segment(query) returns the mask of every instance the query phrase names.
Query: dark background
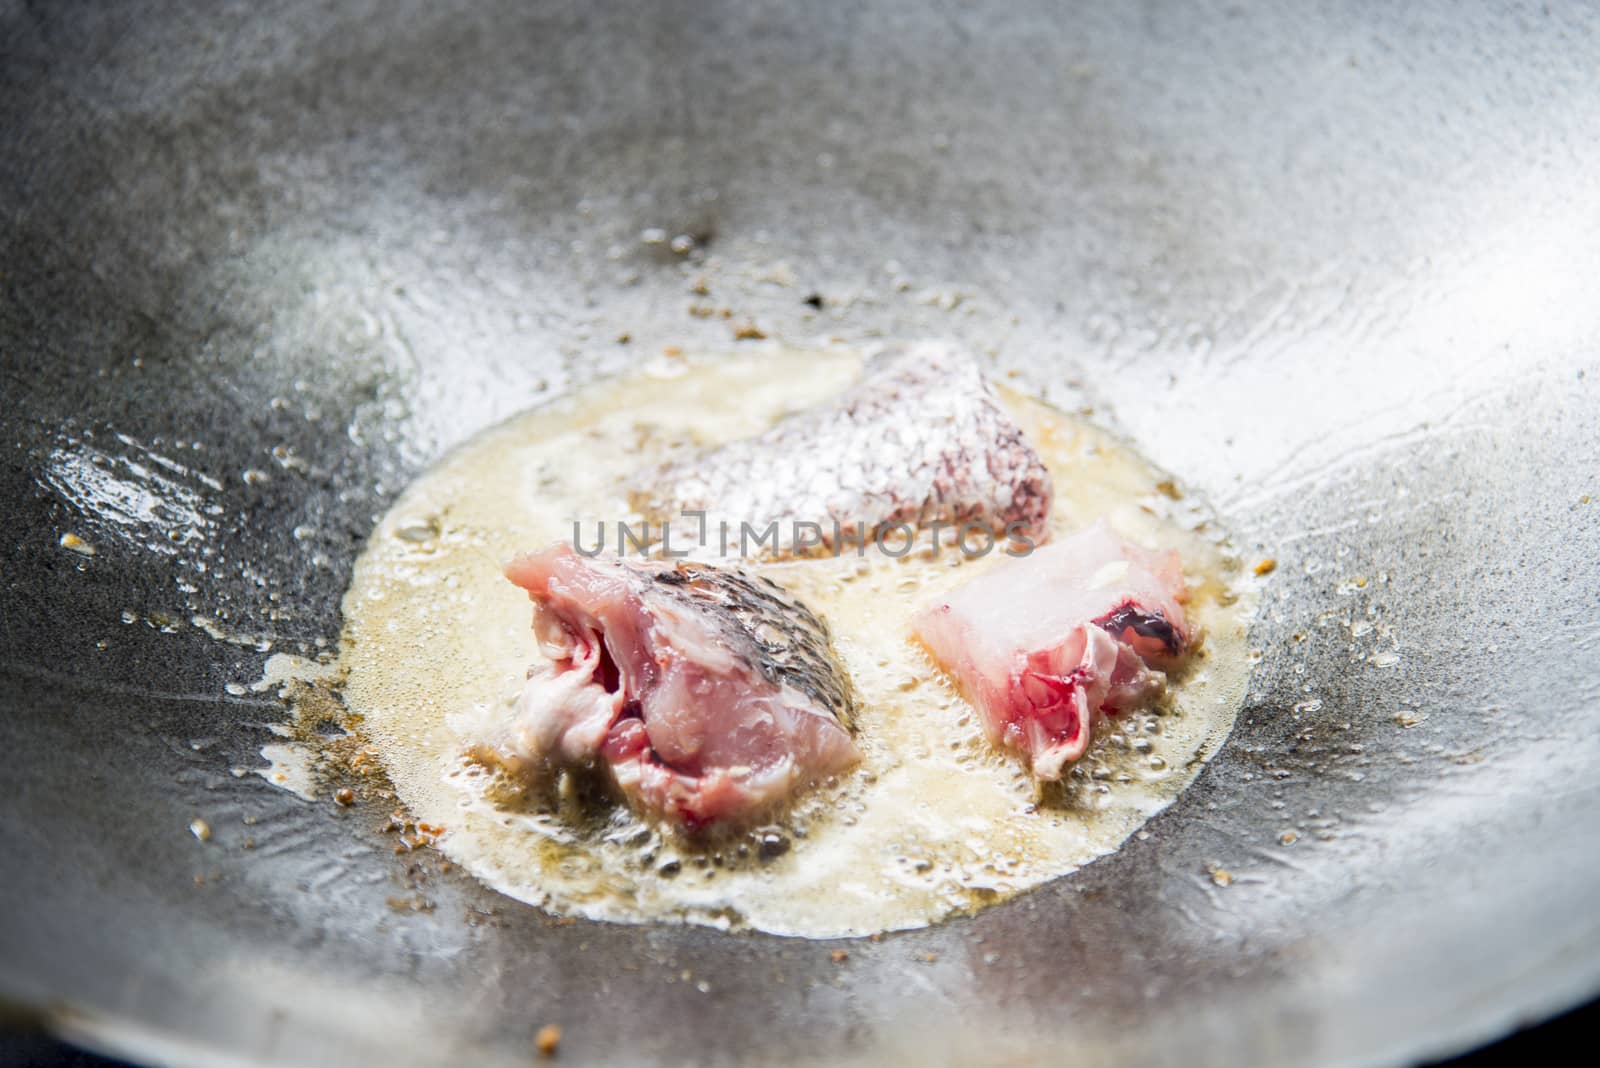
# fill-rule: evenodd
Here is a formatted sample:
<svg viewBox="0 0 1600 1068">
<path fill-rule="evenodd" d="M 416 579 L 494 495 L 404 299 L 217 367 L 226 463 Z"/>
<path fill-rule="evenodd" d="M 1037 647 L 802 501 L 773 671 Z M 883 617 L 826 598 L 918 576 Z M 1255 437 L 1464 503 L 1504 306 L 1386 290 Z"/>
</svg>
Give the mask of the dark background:
<svg viewBox="0 0 1600 1068">
<path fill-rule="evenodd" d="M 1545 1058 L 1555 1058 L 1587 1045 L 1600 1029 L 1600 1001 L 1596 1001 L 1541 1025 L 1521 1031 L 1501 1041 L 1460 1057 L 1429 1063 L 1444 1068 L 1488 1068 L 1535 1063 Z M 0 1034 L 0 1064 L 22 1068 L 119 1068 L 128 1062 L 109 1059 L 75 1049 L 45 1036 L 34 1035 Z"/>
</svg>

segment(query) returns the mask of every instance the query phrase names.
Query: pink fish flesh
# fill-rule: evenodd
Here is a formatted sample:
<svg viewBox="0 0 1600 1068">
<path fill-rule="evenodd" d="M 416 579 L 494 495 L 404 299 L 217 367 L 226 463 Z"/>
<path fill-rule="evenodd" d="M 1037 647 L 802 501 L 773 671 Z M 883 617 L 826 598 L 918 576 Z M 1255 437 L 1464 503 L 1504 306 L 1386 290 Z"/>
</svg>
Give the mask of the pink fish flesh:
<svg viewBox="0 0 1600 1068">
<path fill-rule="evenodd" d="M 978 710 L 991 741 L 1022 756 L 1038 779 L 1055 780 L 1087 750 L 1098 716 L 1134 708 L 1162 692 L 1167 669 L 1193 645 L 1194 635 L 1181 608 L 1188 595 L 1177 553 L 1151 553 L 1123 541 L 1102 521 L 1070 538 L 1003 562 L 919 613 L 912 623 L 915 635 Z"/>
<path fill-rule="evenodd" d="M 583 557 L 563 542 L 537 553 L 519 556 L 505 569 L 508 579 L 527 590 L 534 605 L 534 630 L 548 663 L 533 668 L 504 735 L 472 750 L 480 760 L 535 779 L 577 766 L 602 770 L 632 807 L 692 831 L 716 822 L 739 822 L 769 810 L 805 787 L 854 765 L 860 756 L 851 736 L 854 708 L 853 689 L 822 621 L 778 585 L 740 570 L 694 563 Z"/>
</svg>

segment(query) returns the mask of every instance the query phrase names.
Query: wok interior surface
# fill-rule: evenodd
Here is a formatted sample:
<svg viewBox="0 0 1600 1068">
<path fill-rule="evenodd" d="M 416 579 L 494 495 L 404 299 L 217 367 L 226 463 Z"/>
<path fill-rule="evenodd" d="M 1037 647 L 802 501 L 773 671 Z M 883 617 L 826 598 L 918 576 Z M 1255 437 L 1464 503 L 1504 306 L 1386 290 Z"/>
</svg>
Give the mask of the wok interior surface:
<svg viewBox="0 0 1600 1068">
<path fill-rule="evenodd" d="M 848 10 L 778 3 L 0 5 L 0 311 L 5 499 L 0 831 L 0 994 L 80 1041 L 171 1062 L 526 1061 L 539 1026 L 560 1023 L 570 1061 L 1072 1056 L 1078 1063 L 1393 1063 L 1478 1042 L 1600 989 L 1600 821 L 1597 364 L 1600 258 L 1600 22 L 1554 5 L 882 4 Z M 1253 637 L 1261 657 L 1235 734 L 1193 788 L 1115 856 L 972 918 L 875 942 L 815 943 L 691 928 L 558 924 L 418 855 L 394 856 L 380 808 L 305 801 L 249 773 L 285 708 L 249 688 L 269 654 L 336 643 L 349 567 L 376 518 L 431 458 L 502 417 L 675 347 L 725 349 L 744 323 L 780 339 L 957 336 L 1063 407 L 1090 409 L 1218 509 L 1247 559 L 1275 558 Z M 640 234 L 693 237 L 687 255 Z M 735 318 L 688 314 L 703 299 Z"/>
</svg>

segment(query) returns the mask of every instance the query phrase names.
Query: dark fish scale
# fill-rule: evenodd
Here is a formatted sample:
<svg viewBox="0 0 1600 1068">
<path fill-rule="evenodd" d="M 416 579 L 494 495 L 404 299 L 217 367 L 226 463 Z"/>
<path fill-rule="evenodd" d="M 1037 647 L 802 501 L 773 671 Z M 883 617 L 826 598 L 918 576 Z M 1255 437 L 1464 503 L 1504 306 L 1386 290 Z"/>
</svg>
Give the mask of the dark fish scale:
<svg viewBox="0 0 1600 1068">
<path fill-rule="evenodd" d="M 1143 610 L 1136 604 L 1130 602 L 1094 622 L 1113 636 L 1120 636 L 1129 627 L 1137 634 L 1160 641 L 1170 655 L 1178 656 L 1182 649 L 1182 639 L 1177 630 L 1159 610 Z"/>
<path fill-rule="evenodd" d="M 706 615 L 717 622 L 730 646 L 773 684 L 790 686 L 812 698 L 850 731 L 855 729 L 855 693 L 849 678 L 832 647 L 829 628 L 817 615 L 773 581 L 734 569 L 684 561 L 651 576 L 659 591 L 682 600 L 693 608 L 709 610 Z"/>
</svg>

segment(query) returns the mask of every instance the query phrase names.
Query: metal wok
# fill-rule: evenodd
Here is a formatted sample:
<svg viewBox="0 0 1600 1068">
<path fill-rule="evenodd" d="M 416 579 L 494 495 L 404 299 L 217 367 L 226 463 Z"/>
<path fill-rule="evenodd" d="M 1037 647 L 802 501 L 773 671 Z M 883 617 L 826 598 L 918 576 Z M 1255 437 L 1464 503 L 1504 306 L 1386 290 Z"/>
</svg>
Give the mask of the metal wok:
<svg viewBox="0 0 1600 1068">
<path fill-rule="evenodd" d="M 1088 1064 L 1396 1063 L 1477 1043 L 1600 991 L 1600 618 L 1600 300 L 1600 18 L 1563 6 L 1008 3 L 58 4 L 0 3 L 0 452 L 6 514 L 0 619 L 0 989 L 9 1010 L 105 1050 L 168 1063 L 526 1063 L 539 1026 L 560 1023 L 569 1062 L 1033 1058 Z M 514 411 L 677 346 L 724 348 L 745 325 L 776 337 L 960 336 L 1063 405 L 1091 408 L 1219 510 L 1248 559 L 1276 558 L 1253 638 L 1261 657 L 1238 729 L 1194 788 L 1114 857 L 978 916 L 874 943 L 812 943 L 704 930 L 555 923 L 417 855 L 394 856 L 377 808 L 306 802 L 248 773 L 284 708 L 249 689 L 268 654 L 336 642 L 348 570 L 377 514 L 441 450 Z M 688 314 L 703 299 L 735 318 Z"/>
</svg>

